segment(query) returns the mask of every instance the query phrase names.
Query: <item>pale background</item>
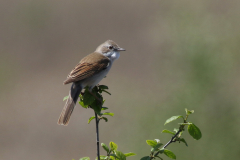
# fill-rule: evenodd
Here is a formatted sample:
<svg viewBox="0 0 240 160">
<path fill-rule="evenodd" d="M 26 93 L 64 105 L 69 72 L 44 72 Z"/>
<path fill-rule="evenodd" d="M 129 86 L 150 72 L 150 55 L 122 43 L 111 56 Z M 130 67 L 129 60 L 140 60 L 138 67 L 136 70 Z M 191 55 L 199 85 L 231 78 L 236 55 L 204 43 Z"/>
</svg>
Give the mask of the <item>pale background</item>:
<svg viewBox="0 0 240 160">
<path fill-rule="evenodd" d="M 0 160 L 7 160 L 43 160 L 75 160 L 88 155 L 92 160 L 96 158 L 95 129 L 94 123 L 87 124 L 88 118 L 93 115 L 93 111 L 84 109 L 77 105 L 73 113 L 70 123 L 67 127 L 57 125 L 57 120 L 64 105 L 62 98 L 68 94 L 70 85 L 62 85 L 67 75 L 82 57 L 94 51 L 97 46 L 109 39 L 116 41 L 120 46 L 126 49 L 115 63 L 107 77 L 101 83 L 109 86 L 112 96 L 104 95 L 109 111 L 115 113 L 115 117 L 109 117 L 109 123 L 100 122 L 100 141 L 108 144 L 111 140 L 119 145 L 119 150 L 125 152 L 135 152 L 137 156 L 128 158 L 134 160 L 150 154 L 150 147 L 145 143 L 146 139 L 160 139 L 164 144 L 170 139 L 169 135 L 160 133 L 164 129 L 172 130 L 179 121 L 163 127 L 165 120 L 174 115 L 184 114 L 184 108 L 192 109 L 196 111 L 188 120 L 193 122 L 201 129 L 203 136 L 199 141 L 193 140 L 187 133 L 183 135 L 190 147 L 178 143 L 168 146 L 181 160 L 240 159 L 240 129 L 239 125 L 240 67 L 240 0 L 174 0 L 170 1 L 156 0 L 151 1 L 141 0 L 128 1 L 90 0 L 3 0 L 0 3 L 0 147 Z M 100 153 L 105 154 L 102 149 Z"/>
</svg>

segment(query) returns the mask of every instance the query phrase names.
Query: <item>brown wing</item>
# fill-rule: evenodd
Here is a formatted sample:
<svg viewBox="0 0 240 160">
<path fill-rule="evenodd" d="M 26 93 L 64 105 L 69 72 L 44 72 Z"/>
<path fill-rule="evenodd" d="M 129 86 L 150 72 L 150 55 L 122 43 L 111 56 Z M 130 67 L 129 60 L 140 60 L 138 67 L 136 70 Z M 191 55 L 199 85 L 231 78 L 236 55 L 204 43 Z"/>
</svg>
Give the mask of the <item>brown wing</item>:
<svg viewBox="0 0 240 160">
<path fill-rule="evenodd" d="M 64 84 L 67 84 L 72 82 L 76 82 L 90 77 L 97 73 L 98 73 L 103 70 L 107 67 L 110 61 L 109 58 L 106 57 L 99 53 L 94 52 L 94 53 L 91 54 L 82 59 L 70 73 L 67 78 L 64 82 Z"/>
</svg>

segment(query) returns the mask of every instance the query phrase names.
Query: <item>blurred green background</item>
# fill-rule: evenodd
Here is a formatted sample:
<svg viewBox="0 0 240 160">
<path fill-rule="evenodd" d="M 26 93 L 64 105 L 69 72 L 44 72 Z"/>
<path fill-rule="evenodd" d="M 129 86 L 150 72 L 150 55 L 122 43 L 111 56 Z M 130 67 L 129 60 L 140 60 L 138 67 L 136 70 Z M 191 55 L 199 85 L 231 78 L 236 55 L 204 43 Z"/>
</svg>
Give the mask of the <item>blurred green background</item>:
<svg viewBox="0 0 240 160">
<path fill-rule="evenodd" d="M 95 123 L 87 124 L 88 118 L 93 115 L 93 111 L 84 109 L 78 105 L 73 112 L 70 123 L 67 127 L 57 125 L 57 121 L 64 104 L 62 98 L 68 94 L 70 85 L 61 85 L 68 74 L 81 58 L 95 50 L 97 46 L 109 39 L 113 40 L 126 50 L 116 62 L 107 77 L 101 83 L 109 86 L 112 96 L 105 95 L 106 105 L 116 115 L 107 122 L 100 122 L 100 142 L 108 144 L 111 140 L 119 145 L 119 150 L 125 152 L 133 152 L 138 155 L 128 159 L 137 159 L 150 154 L 150 147 L 145 143 L 146 139 L 160 139 L 163 144 L 170 140 L 170 135 L 160 133 L 164 129 L 172 130 L 178 122 L 163 126 L 166 119 L 174 115 L 185 114 L 184 107 L 195 111 L 194 115 L 188 120 L 193 122 L 201 129 L 203 136 L 199 141 L 194 140 L 187 134 L 183 134 L 190 147 L 180 144 L 174 144 L 167 147 L 177 155 L 177 159 L 193 160 L 212 159 L 240 159 L 240 129 L 239 125 L 240 65 L 240 0 L 194 0 L 151 1 L 139 0 L 127 1 L 93 0 L 89 1 L 75 0 L 20 0 L 2 0 L 0 5 L 0 98 L 1 103 L 0 112 L 0 159 L 19 159 L 24 160 L 37 159 L 54 160 L 61 159 L 68 160 L 88 156 L 95 160 L 96 155 L 95 134 Z M 106 153 L 101 150 L 102 155 Z"/>
</svg>

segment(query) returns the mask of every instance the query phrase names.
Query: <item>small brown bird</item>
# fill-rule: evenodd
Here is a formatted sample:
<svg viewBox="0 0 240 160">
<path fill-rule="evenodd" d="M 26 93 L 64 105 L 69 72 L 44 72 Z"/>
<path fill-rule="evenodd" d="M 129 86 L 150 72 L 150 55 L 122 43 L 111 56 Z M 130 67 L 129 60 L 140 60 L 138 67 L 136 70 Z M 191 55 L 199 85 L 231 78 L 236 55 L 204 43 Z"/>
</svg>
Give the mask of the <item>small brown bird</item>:
<svg viewBox="0 0 240 160">
<path fill-rule="evenodd" d="M 91 91 L 94 86 L 96 85 L 106 76 L 110 69 L 114 61 L 114 60 L 118 59 L 120 55 L 119 51 L 125 51 L 125 49 L 119 47 L 116 43 L 111 40 L 108 40 L 102 44 L 98 47 L 97 47 L 96 51 L 88 55 L 82 59 L 70 73 L 67 78 L 64 82 L 64 84 L 72 83 L 71 90 L 70 88 L 69 96 L 63 109 L 60 115 L 58 122 L 59 125 L 68 125 L 70 118 L 71 115 L 78 99 L 82 89 L 83 89 L 87 86 L 89 87 L 89 91 Z"/>
</svg>

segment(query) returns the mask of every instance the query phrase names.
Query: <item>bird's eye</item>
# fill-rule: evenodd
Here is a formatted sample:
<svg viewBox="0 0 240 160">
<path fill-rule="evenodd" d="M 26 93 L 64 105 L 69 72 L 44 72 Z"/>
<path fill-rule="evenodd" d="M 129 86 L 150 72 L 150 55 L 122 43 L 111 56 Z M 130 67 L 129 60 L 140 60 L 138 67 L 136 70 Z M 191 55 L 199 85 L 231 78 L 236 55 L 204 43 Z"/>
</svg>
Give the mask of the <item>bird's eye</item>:
<svg viewBox="0 0 240 160">
<path fill-rule="evenodd" d="M 110 46 L 107 48 L 112 49 L 113 49 L 113 46 Z"/>
</svg>

